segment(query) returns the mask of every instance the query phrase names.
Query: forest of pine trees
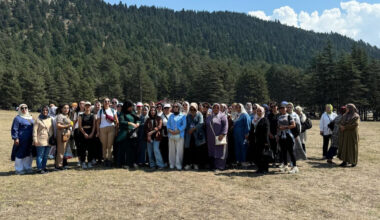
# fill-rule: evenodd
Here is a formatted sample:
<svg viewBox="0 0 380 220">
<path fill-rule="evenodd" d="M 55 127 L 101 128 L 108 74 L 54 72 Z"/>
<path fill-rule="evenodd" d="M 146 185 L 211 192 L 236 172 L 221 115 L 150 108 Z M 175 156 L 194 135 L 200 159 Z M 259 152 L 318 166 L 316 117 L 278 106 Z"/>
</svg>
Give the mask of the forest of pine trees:
<svg viewBox="0 0 380 220">
<path fill-rule="evenodd" d="M 23 0 L 0 0 L 0 108 L 9 110 L 23 101 L 36 111 L 42 104 L 53 103 L 57 104 L 85 99 L 91 101 L 105 96 L 142 101 L 167 99 L 184 99 L 194 101 L 223 102 L 262 102 L 288 100 L 306 107 L 311 111 L 320 111 L 326 102 L 337 106 L 350 102 L 355 103 L 363 113 L 371 111 L 376 115 L 380 110 L 380 50 L 361 41 L 357 42 L 337 34 L 322 34 L 282 25 L 278 22 L 263 21 L 240 13 L 224 12 L 212 12 L 176 11 L 151 7 L 128 6 L 123 4 L 111 5 L 99 0 L 71 0 L 67 1 Z"/>
</svg>

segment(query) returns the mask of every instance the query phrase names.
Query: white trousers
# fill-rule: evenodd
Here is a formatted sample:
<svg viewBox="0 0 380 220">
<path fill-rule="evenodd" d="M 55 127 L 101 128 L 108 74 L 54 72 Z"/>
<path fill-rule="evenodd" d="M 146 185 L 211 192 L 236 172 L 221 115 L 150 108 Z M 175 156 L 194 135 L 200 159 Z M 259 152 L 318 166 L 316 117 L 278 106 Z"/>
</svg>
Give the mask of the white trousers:
<svg viewBox="0 0 380 220">
<path fill-rule="evenodd" d="M 15 171 L 18 172 L 24 171 L 32 169 L 32 165 L 33 159 L 30 155 L 29 157 L 26 157 L 21 159 L 16 157 L 15 160 Z"/>
<path fill-rule="evenodd" d="M 184 152 L 184 138 L 175 139 L 169 138 L 169 160 L 170 168 L 174 168 L 175 167 L 180 170 L 181 169 L 182 169 L 183 156 Z"/>
</svg>

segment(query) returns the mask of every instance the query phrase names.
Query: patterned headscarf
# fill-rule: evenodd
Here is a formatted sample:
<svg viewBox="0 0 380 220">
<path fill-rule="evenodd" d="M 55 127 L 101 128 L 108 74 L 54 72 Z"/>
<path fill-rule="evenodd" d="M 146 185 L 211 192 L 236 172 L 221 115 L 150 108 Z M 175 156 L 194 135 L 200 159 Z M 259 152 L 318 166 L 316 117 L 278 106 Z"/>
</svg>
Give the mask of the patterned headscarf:
<svg viewBox="0 0 380 220">
<path fill-rule="evenodd" d="M 29 114 L 29 110 L 27 109 L 26 109 L 24 114 L 21 109 L 23 107 L 27 107 L 25 108 L 29 107 L 25 104 L 20 104 L 18 108 L 18 115 L 23 118 L 29 120 L 33 119 L 31 118 L 33 117 Z"/>
</svg>

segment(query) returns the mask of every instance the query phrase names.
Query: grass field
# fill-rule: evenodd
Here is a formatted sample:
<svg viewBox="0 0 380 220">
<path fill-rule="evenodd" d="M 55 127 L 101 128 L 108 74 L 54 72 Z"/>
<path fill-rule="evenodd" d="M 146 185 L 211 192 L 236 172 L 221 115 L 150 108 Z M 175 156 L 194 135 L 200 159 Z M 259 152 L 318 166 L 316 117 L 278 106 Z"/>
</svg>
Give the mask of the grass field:
<svg viewBox="0 0 380 220">
<path fill-rule="evenodd" d="M 161 171 L 149 172 L 143 170 L 129 171 L 121 169 L 97 170 L 88 170 L 72 169 L 60 172 L 52 172 L 45 175 L 14 175 L 14 163 L 9 160 L 12 143 L 10 136 L 10 128 L 15 112 L 0 111 L 0 219 L 52 219 L 56 218 L 67 219 L 207 219 L 374 219 L 380 219 L 380 123 L 364 122 L 360 124 L 359 162 L 356 168 L 342 168 L 326 164 L 321 158 L 322 144 L 317 121 L 313 121 L 313 128 L 308 131 L 307 153 L 310 160 L 299 162 L 300 173 L 293 175 L 279 173 L 277 169 L 272 169 L 270 174 L 262 176 L 254 174 L 254 170 L 228 170 L 221 172 Z M 341 162 L 335 158 L 336 163 Z"/>
</svg>

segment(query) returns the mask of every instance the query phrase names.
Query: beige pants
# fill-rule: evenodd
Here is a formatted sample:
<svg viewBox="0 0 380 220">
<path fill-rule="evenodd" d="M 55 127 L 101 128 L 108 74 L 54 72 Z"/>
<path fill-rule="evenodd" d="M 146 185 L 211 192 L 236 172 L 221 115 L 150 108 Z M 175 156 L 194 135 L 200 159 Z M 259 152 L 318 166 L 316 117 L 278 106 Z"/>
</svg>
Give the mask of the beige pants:
<svg viewBox="0 0 380 220">
<path fill-rule="evenodd" d="M 57 130 L 57 146 L 56 151 L 57 149 L 56 155 L 56 159 L 55 163 L 56 167 L 62 167 L 63 165 L 64 154 L 66 151 L 67 146 L 68 142 L 63 142 L 62 139 L 62 130 Z"/>
<path fill-rule="evenodd" d="M 113 126 L 107 126 L 109 127 L 100 128 L 100 132 L 99 137 L 102 144 L 103 159 L 106 160 L 111 160 L 112 158 L 112 148 L 115 136 L 115 127 Z"/>
</svg>

